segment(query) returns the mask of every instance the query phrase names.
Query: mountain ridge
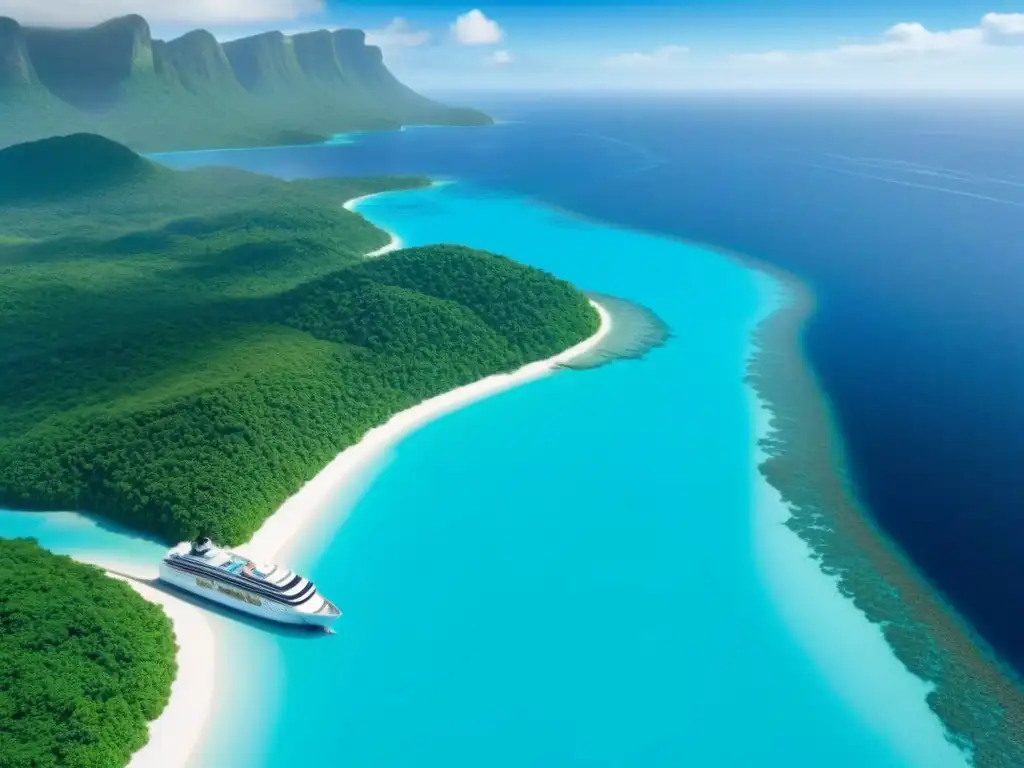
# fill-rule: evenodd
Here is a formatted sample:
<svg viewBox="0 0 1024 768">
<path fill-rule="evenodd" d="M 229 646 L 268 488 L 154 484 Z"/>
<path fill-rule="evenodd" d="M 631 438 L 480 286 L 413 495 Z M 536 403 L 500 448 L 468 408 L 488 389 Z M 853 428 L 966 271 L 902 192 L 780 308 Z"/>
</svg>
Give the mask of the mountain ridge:
<svg viewBox="0 0 1024 768">
<path fill-rule="evenodd" d="M 158 60 L 169 63 L 181 84 L 191 91 L 200 92 L 219 82 L 229 83 L 235 78 L 228 59 L 221 45 L 211 33 L 205 30 L 197 29 L 165 43 Z"/>
<path fill-rule="evenodd" d="M 354 29 L 320 30 L 290 35 L 273 30 L 221 43 L 208 30 L 196 29 L 168 41 L 153 38 L 149 23 L 136 13 L 84 28 L 27 27 L 8 17 L 0 17 L 0 147 L 67 133 L 98 133 L 142 152 L 230 146 L 290 143 L 287 137 L 325 137 L 347 131 L 397 128 L 404 124 L 485 125 L 493 121 L 479 111 L 439 104 L 407 87 L 388 70 L 380 47 L 367 45 L 365 33 Z"/>
</svg>

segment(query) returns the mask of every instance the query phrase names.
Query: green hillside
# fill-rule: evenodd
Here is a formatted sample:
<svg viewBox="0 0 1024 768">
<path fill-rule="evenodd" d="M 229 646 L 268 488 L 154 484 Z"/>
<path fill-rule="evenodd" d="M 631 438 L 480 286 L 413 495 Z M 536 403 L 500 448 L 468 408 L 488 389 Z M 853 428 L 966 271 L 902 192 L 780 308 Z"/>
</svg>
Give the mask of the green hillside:
<svg viewBox="0 0 1024 768">
<path fill-rule="evenodd" d="M 0 369 L 0 503 L 19 508 L 92 510 L 175 541 L 203 532 L 229 544 L 245 540 L 275 508 L 339 452 L 394 413 L 431 395 L 559 352 L 595 332 L 599 319 L 582 294 L 561 280 L 498 256 L 450 244 L 409 249 L 367 262 L 361 255 L 386 243 L 387 236 L 341 204 L 357 194 L 424 183 L 415 179 L 354 179 L 286 182 L 227 169 L 180 172 L 154 168 L 153 172 L 106 187 L 94 194 L 0 206 Z"/>
<path fill-rule="evenodd" d="M 75 134 L 70 136 L 49 138 L 10 147 L 0 153 L 0 201 L 34 203 L 46 198 L 98 191 L 155 175 L 158 169 L 125 147 L 92 134 Z"/>
<path fill-rule="evenodd" d="M 38 768 L 42 766 L 89 766 L 97 768 L 117 768 L 128 763 L 131 754 L 146 744 L 148 723 L 159 715 L 167 703 L 176 670 L 175 645 L 170 622 L 161 609 L 143 599 L 126 584 L 106 576 L 97 568 L 46 552 L 33 541 L 24 539 L 0 539 L 0 764 L 6 768 Z"/>
<path fill-rule="evenodd" d="M 71 132 L 100 133 L 142 152 L 210 147 L 267 145 L 321 139 L 338 132 L 392 128 L 408 123 L 470 125 L 490 123 L 490 118 L 474 110 L 449 107 L 429 100 L 404 86 L 386 69 L 380 49 L 366 44 L 363 32 L 356 30 L 319 31 L 289 36 L 272 31 L 222 44 L 202 29 L 170 41 L 153 40 L 146 20 L 133 14 L 89 28 L 61 29 L 23 27 L 14 20 L 0 17 L 0 147 Z"/>
</svg>

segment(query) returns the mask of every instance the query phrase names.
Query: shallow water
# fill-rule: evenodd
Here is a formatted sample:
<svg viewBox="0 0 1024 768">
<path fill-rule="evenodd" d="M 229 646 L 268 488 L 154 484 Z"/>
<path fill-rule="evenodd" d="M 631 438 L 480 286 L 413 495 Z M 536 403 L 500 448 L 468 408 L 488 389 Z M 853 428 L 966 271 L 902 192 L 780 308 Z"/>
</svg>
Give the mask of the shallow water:
<svg viewBox="0 0 1024 768">
<path fill-rule="evenodd" d="M 270 731 L 276 711 L 271 707 L 258 707 L 255 703 L 276 697 L 280 690 L 282 666 L 275 635 L 264 626 L 241 620 L 233 613 L 212 609 L 208 616 L 215 640 L 214 654 L 218 671 L 217 688 L 224 693 L 214 701 L 212 722 L 192 765 L 202 768 L 233 764 L 220 759 L 228 755 L 239 764 L 259 765 L 265 753 L 267 738 L 261 735 Z M 51 551 L 115 569 L 120 566 L 133 575 L 156 574 L 159 560 L 169 548 L 164 544 L 129 531 L 116 524 L 70 512 L 37 513 L 0 509 L 0 537 L 32 537 Z M 240 709 L 245 712 L 245 725 L 237 718 Z"/>
<path fill-rule="evenodd" d="M 752 427 L 742 377 L 751 326 L 770 301 L 770 281 L 721 256 L 681 243 L 578 220 L 516 198 L 458 184 L 367 199 L 358 209 L 376 223 L 396 230 L 409 245 L 447 241 L 493 250 L 553 272 L 588 290 L 612 292 L 651 307 L 673 327 L 674 339 L 643 362 L 555 375 L 445 417 L 403 441 L 324 554 L 302 562 L 347 611 L 338 651 L 317 645 L 314 654 L 286 650 L 289 689 L 313 691 L 323 668 L 344 656 L 334 675 L 338 694 L 320 722 L 344 735 L 347 750 L 359 766 L 523 764 L 877 766 L 962 764 L 923 703 L 923 687 L 898 674 L 881 640 L 830 657 L 807 654 L 808 636 L 794 637 L 760 569 L 786 561 L 757 558 L 767 545 L 777 554 L 786 529 L 773 542 L 754 538 L 767 525 L 754 516 Z M 797 597 L 815 601 L 823 623 L 838 619 L 840 635 L 815 640 L 865 639 L 872 627 L 851 625 L 849 609 L 822 576 Z M 844 677 L 826 673 L 821 663 L 846 664 L 868 679 L 879 664 L 886 674 L 857 700 L 885 714 L 871 725 L 835 690 Z M 295 708 L 281 717 L 278 759 L 287 748 L 289 732 L 317 720 Z M 910 738 L 891 742 L 875 727 L 894 714 Z M 786 554 L 806 564 L 806 555 L 793 545 Z"/>
<path fill-rule="evenodd" d="M 297 742 L 321 741 L 317 760 L 363 767 L 572 765 L 861 766 L 938 768 L 963 764 L 924 705 L 922 688 L 895 669 L 884 645 L 850 641 L 872 633 L 813 567 L 791 579 L 808 561 L 798 542 L 777 521 L 758 514 L 749 392 L 742 383 L 751 327 L 771 302 L 765 278 L 716 254 L 681 243 L 578 220 L 515 197 L 455 184 L 367 199 L 358 210 L 413 245 L 445 240 L 498 251 L 571 280 L 582 289 L 613 293 L 650 307 L 671 325 L 675 338 L 641 362 L 620 363 L 585 372 L 564 371 L 445 416 L 400 442 L 357 501 L 349 491 L 339 497 L 323 530 L 293 550 L 291 560 L 346 611 L 336 636 L 311 638 L 275 634 L 224 619 L 244 653 L 251 695 L 237 696 L 219 714 L 197 765 L 219 765 L 245 754 L 251 765 L 292 763 Z M 72 532 L 77 547 L 118 534 L 94 528 Z M 266 658 L 277 670 L 265 696 L 253 685 Z M 0 533 L 29 533 L 21 515 L 0 516 Z M 36 530 L 44 544 L 61 548 L 61 525 Z M 263 743 L 256 716 L 275 720 Z M 149 543 L 133 545 L 131 556 L 150 557 Z M 801 625 L 793 606 L 818 619 Z"/>
</svg>

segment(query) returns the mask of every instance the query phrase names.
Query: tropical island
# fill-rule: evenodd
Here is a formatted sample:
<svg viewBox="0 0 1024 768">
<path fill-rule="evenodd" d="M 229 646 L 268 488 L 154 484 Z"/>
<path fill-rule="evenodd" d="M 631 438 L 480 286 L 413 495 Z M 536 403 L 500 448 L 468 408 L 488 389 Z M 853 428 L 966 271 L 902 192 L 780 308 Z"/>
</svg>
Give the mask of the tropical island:
<svg viewBox="0 0 1024 768">
<path fill-rule="evenodd" d="M 397 128 L 404 124 L 481 125 L 493 122 L 477 110 L 451 107 L 429 100 L 399 82 L 385 66 L 380 48 L 366 44 L 366 34 L 356 29 L 322 30 L 288 36 L 277 31 L 221 43 L 206 30 L 195 30 L 171 41 L 153 40 L 147 20 L 130 14 L 89 28 L 50 28 L 23 26 L 13 19 L 0 16 L 0 147 L 71 132 L 93 132 L 112 138 L 139 152 L 316 143 L 340 132 Z"/>
<path fill-rule="evenodd" d="M 39 766 L 121 766 L 147 741 L 147 722 L 158 716 L 167 703 L 176 668 L 170 620 L 159 607 L 145 600 L 127 585 L 104 575 L 99 569 L 48 552 L 29 539 L 0 539 L 0 686 L 0 763 L 8 768 Z"/>
<path fill-rule="evenodd" d="M 551 356 L 594 334 L 600 320 L 585 296 L 566 282 L 498 256 L 450 244 L 403 250 L 369 261 L 364 254 L 387 243 L 388 236 L 342 205 L 359 194 L 426 184 L 424 179 L 354 179 L 287 182 L 229 169 L 171 171 L 99 136 L 81 135 L 45 140 L 0 151 L 0 304 L 0 364 L 7 373 L 0 384 L 0 501 L 13 508 L 88 510 L 174 542 L 203 533 L 231 545 L 247 540 L 272 511 L 364 432 L 419 401 L 481 378 Z M 64 166 L 58 184 L 53 173 L 75 155 L 89 159 Z"/>
</svg>

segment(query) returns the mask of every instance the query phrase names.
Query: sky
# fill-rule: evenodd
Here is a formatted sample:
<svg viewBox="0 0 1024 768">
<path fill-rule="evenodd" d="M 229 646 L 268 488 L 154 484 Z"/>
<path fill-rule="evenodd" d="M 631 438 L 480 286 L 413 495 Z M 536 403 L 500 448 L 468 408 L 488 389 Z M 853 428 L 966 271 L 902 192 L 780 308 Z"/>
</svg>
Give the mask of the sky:
<svg viewBox="0 0 1024 768">
<path fill-rule="evenodd" d="M 1017 6 L 998 0 L 696 0 L 649 0 L 640 4 L 594 0 L 528 0 L 462 3 L 443 0 L 421 2 L 309 0 L 0 0 L 0 13 L 30 24 L 81 25 L 132 12 L 146 16 L 156 37 L 171 38 L 200 26 L 225 40 L 274 28 L 289 33 L 325 28 L 354 27 L 366 30 L 371 43 L 381 46 L 390 69 L 411 86 L 429 90 L 615 89 L 620 90 L 758 90 L 985 92 L 1024 92 L 1024 0 Z"/>
</svg>

